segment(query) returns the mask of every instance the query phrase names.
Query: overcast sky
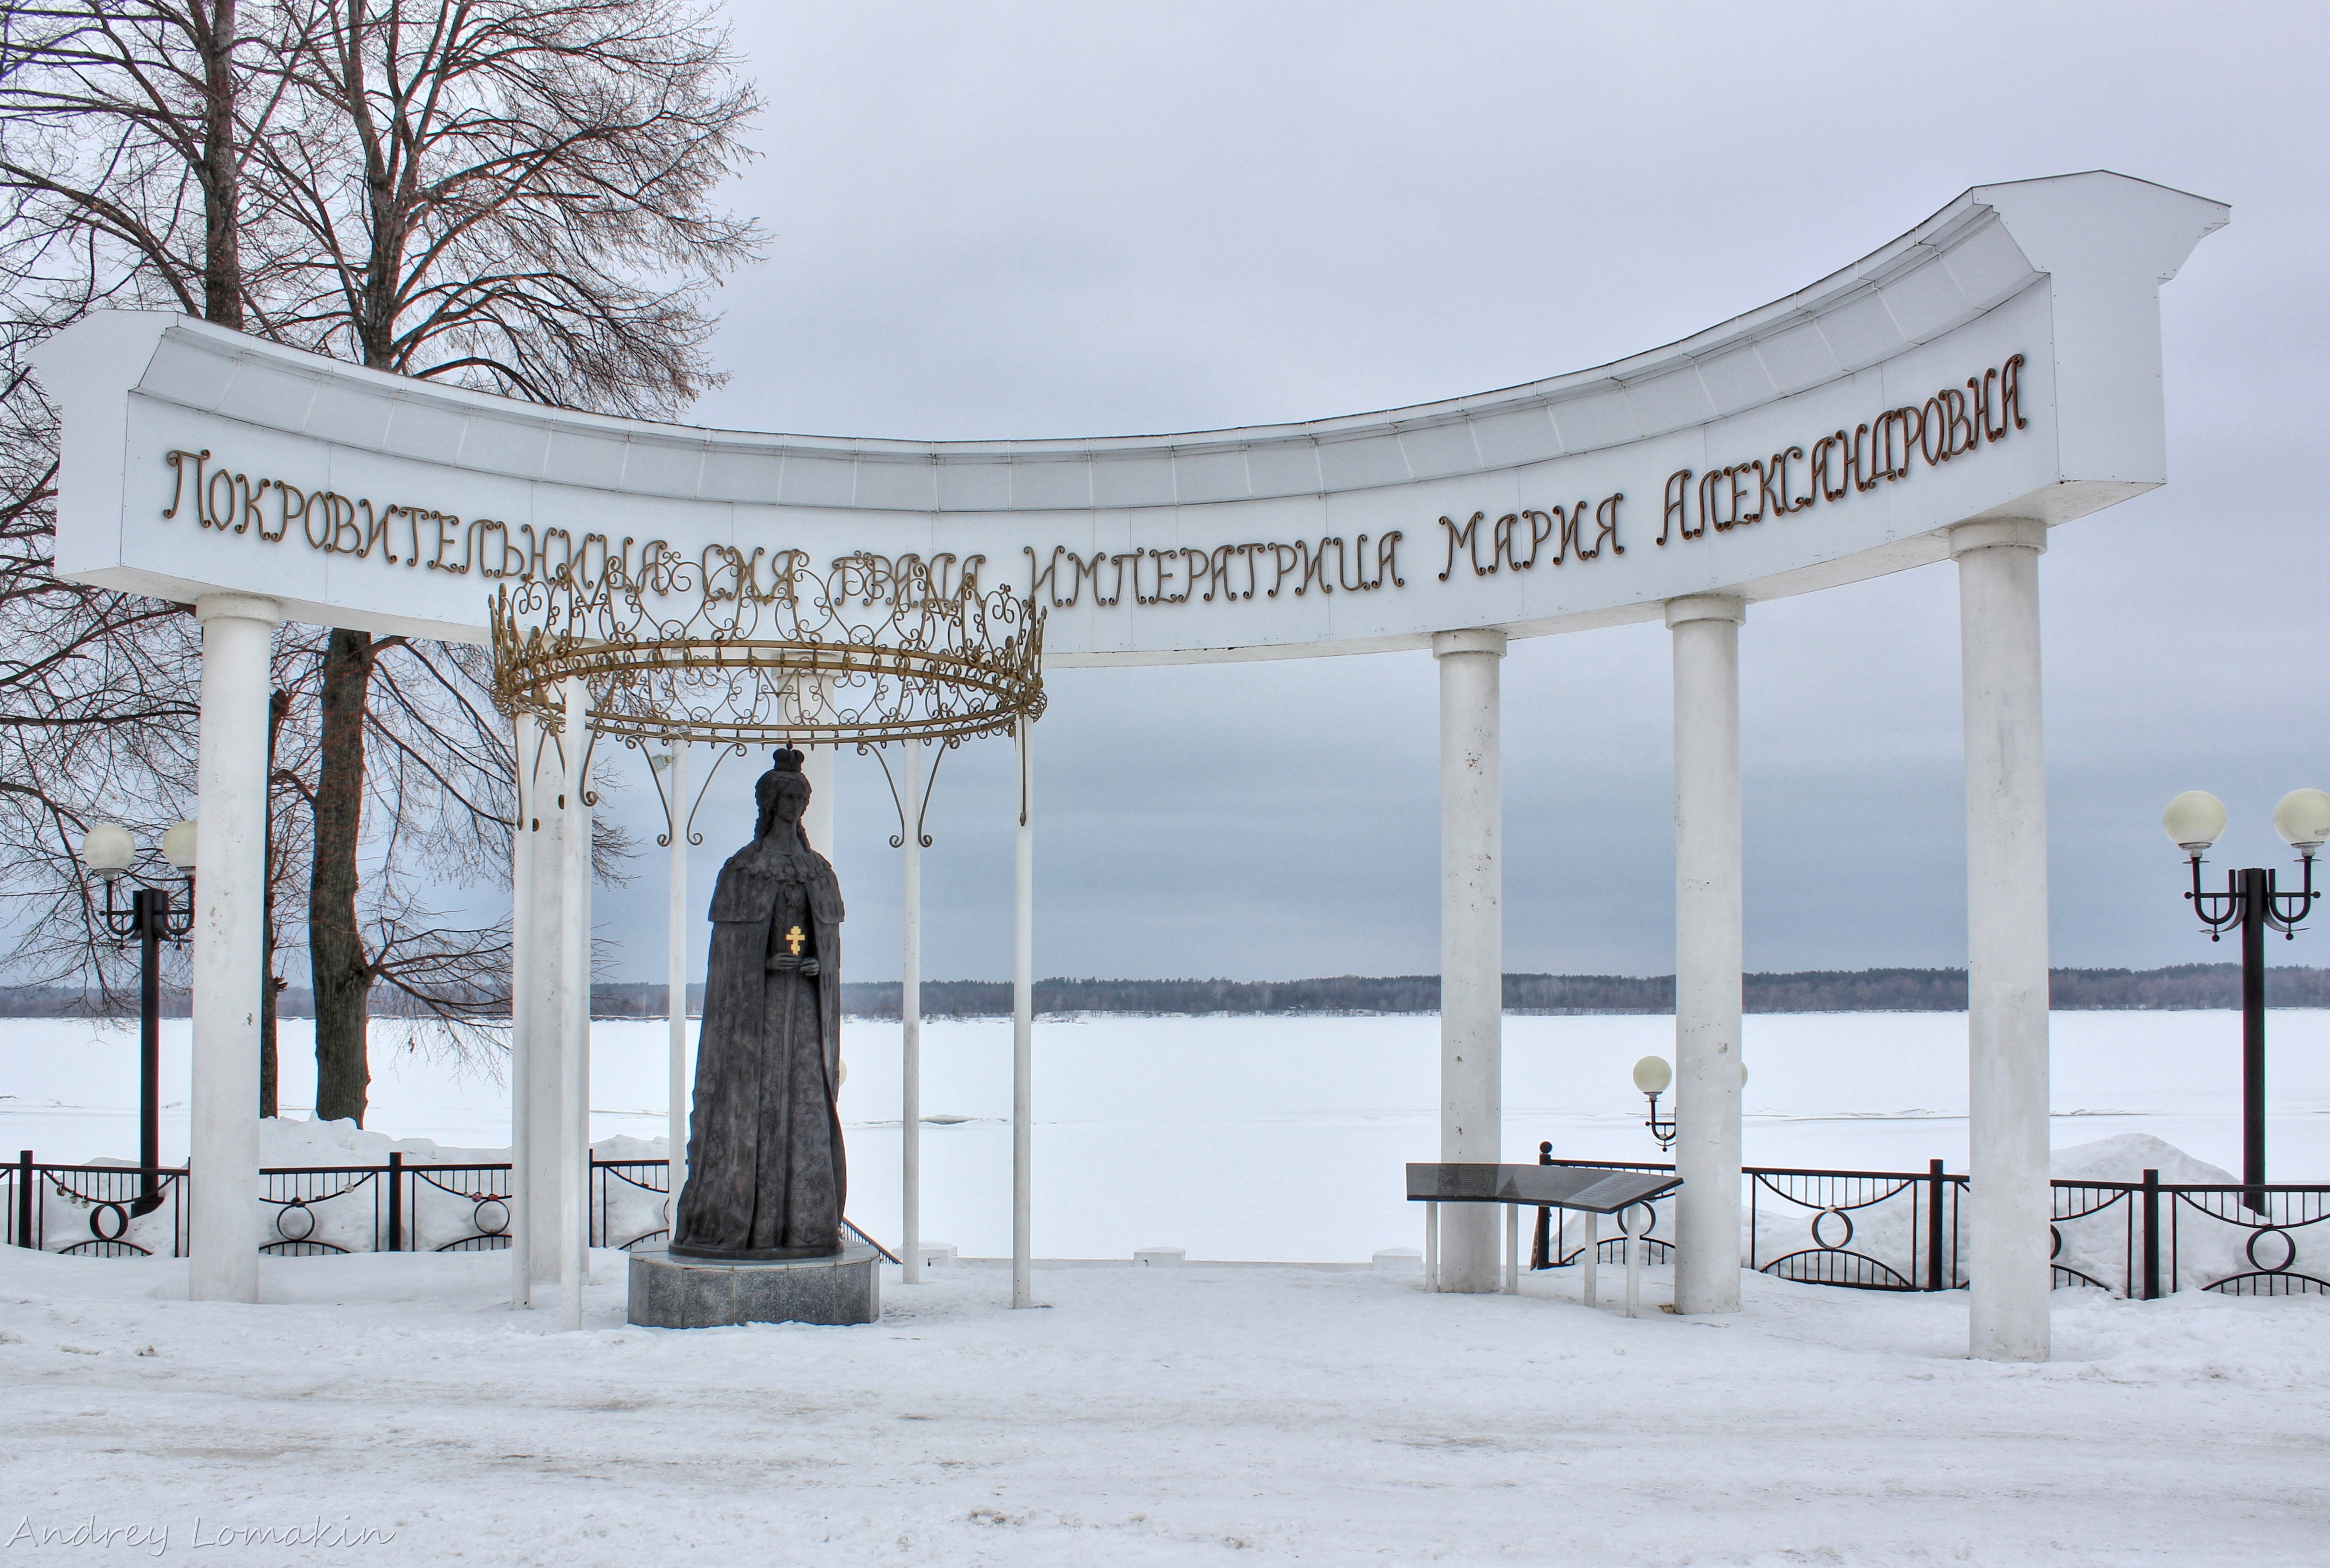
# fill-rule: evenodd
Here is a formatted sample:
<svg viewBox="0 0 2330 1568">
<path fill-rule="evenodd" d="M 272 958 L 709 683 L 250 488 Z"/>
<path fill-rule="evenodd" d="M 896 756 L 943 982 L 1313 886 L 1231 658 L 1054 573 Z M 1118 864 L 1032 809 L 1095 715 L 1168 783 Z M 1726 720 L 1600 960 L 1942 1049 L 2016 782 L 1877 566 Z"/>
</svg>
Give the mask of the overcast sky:
<svg viewBox="0 0 2330 1568">
<path fill-rule="evenodd" d="M 2327 14 L 2299 6 L 1190 4 L 754 4 L 734 7 L 736 39 L 770 103 L 733 201 L 768 227 L 768 260 L 730 282 L 715 353 L 734 380 L 698 407 L 700 423 L 818 434 L 974 439 L 1169 431 L 1340 414 L 1478 392 L 1588 366 L 1677 338 L 1790 292 L 1880 246 L 1975 184 L 2105 167 L 2231 203 L 2234 215 L 2164 291 L 2171 484 L 2057 531 L 2042 565 L 2056 963 L 2145 966 L 2238 957 L 2195 934 L 2158 815 L 2174 791 L 2209 788 L 2231 810 L 2225 864 L 2286 861 L 2268 813 L 2287 789 L 2329 785 L 2322 614 L 2330 491 L 2316 473 L 2329 420 Z M 1037 742 L 1038 975 L 1283 977 L 1437 968 L 1436 677 L 1427 653 L 1201 667 L 1053 672 Z M 1779 969 L 1964 962 L 1964 838 L 1955 569 L 1943 565 L 1752 609 L 1741 636 L 1748 966 Z M 1508 969 L 1660 974 L 1673 968 L 1668 633 L 1639 627 L 1516 642 L 1503 667 Z M 1001 978 L 1009 975 L 1011 805 L 1007 747 L 970 745 L 941 770 L 926 858 L 925 975 Z M 899 874 L 881 771 L 848 757 L 837 789 L 850 978 L 895 978 Z M 661 978 L 664 867 L 651 848 L 628 889 L 601 890 L 597 920 L 624 978 Z M 746 770 L 706 804 L 692 904 L 751 825 Z M 645 770 L 610 808 L 653 837 Z M 2330 963 L 2330 921 L 2273 958 Z"/>
</svg>

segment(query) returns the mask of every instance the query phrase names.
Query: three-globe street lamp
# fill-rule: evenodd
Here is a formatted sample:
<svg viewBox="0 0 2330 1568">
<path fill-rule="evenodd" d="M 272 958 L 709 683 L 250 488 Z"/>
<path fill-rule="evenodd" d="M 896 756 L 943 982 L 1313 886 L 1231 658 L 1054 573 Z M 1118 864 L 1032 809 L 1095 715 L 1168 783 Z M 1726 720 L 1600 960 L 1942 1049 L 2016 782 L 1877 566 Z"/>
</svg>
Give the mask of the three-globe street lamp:
<svg viewBox="0 0 2330 1568">
<path fill-rule="evenodd" d="M 2185 894 L 2213 943 L 2230 927 L 2240 927 L 2242 948 L 2243 1069 L 2243 1179 L 2245 1205 L 2257 1213 L 2266 1212 L 2265 1008 L 2264 940 L 2268 929 L 2291 939 L 2319 894 L 2312 886 L 2315 853 L 2330 836 L 2330 794 L 2310 789 L 2292 791 L 2278 803 L 2272 817 L 2276 829 L 2301 855 L 2304 884 L 2297 893 L 2280 893 L 2273 867 L 2229 870 L 2224 893 L 2203 892 L 2202 883 L 2202 853 L 2221 836 L 2228 819 L 2222 803 L 2205 791 L 2187 791 L 2173 798 L 2164 814 L 2163 824 L 2169 836 L 2189 857 L 2193 886 Z"/>
<path fill-rule="evenodd" d="M 128 830 L 112 823 L 93 826 L 83 839 L 82 859 L 105 883 L 107 928 L 125 943 L 136 940 L 140 949 L 140 1118 L 139 1136 L 140 1195 L 129 1205 L 132 1214 L 148 1214 L 159 1205 L 159 1026 L 160 1006 L 158 950 L 162 942 L 183 942 L 193 924 L 193 892 L 196 858 L 196 826 L 182 821 L 165 833 L 161 855 L 185 876 L 185 907 L 175 906 L 169 888 L 138 879 L 126 910 L 117 903 L 116 885 L 137 858 L 137 845 Z"/>
</svg>

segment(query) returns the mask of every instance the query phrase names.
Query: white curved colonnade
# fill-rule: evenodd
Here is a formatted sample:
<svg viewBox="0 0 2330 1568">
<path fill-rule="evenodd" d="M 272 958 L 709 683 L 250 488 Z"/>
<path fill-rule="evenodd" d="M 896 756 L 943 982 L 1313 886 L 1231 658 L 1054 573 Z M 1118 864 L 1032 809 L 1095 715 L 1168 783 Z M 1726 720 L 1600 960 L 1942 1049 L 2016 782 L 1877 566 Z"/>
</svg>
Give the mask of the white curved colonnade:
<svg viewBox="0 0 2330 1568">
<path fill-rule="evenodd" d="M 941 580 L 1029 587 L 1047 611 L 1047 658 L 1071 667 L 1434 648 L 1443 672 L 1443 1157 L 1499 1157 L 1498 660 L 1508 639 L 1663 618 L 1676 644 L 1680 1307 L 1716 1312 L 1737 1305 L 1740 928 L 1737 644 L 1753 603 L 1953 558 L 1962 579 L 1968 775 L 1974 1353 L 2024 1360 L 2047 1355 L 2046 890 L 2035 565 L 2048 530 L 2165 481 L 2157 290 L 2227 209 L 2149 183 L 2098 173 L 1975 188 L 1871 256 L 1766 307 L 1619 364 L 1469 398 L 1316 422 L 1145 438 L 943 443 L 729 433 L 576 414 L 364 371 L 171 316 L 100 315 L 52 340 L 39 368 L 65 412 L 58 565 L 74 578 L 197 604 L 205 634 L 192 1228 L 197 1295 L 253 1299 L 259 789 L 269 622 L 291 619 L 480 642 L 495 584 L 659 551 L 920 556 Z M 573 1099 L 582 1001 L 554 954 L 577 919 L 579 794 L 519 850 L 534 1085 L 518 1116 L 536 1191 L 575 1180 Z M 1443 1242 L 1445 1287 L 1496 1288 L 1491 1211 L 1457 1206 Z M 572 1223 L 532 1242 L 538 1279 L 572 1246 Z M 1028 1245 L 1025 1159 L 1015 1160 L 1021 1294 Z"/>
</svg>

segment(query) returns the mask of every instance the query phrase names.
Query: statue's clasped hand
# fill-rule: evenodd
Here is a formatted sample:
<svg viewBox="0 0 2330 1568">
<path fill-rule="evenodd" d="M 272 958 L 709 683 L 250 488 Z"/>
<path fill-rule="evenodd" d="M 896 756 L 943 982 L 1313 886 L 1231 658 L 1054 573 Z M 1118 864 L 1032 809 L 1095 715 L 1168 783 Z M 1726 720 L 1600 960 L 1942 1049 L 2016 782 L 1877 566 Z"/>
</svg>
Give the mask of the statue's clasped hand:
<svg viewBox="0 0 2330 1568">
<path fill-rule="evenodd" d="M 817 978 L 820 973 L 820 967 L 818 959 L 813 957 L 800 959 L 799 965 L 800 973 L 808 978 Z"/>
</svg>

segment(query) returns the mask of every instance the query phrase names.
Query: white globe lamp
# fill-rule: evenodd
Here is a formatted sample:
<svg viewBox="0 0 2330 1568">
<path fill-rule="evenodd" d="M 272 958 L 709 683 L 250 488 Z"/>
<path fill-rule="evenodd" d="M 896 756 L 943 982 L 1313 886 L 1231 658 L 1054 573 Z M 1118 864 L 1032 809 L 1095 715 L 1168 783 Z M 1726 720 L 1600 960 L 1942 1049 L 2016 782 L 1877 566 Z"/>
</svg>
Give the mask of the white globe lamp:
<svg viewBox="0 0 2330 1568">
<path fill-rule="evenodd" d="M 2330 794 L 2315 789 L 2301 789 L 2286 795 L 2274 810 L 2273 821 L 2278 833 L 2293 847 L 2308 855 L 2330 838 Z"/>
<path fill-rule="evenodd" d="M 81 854 L 84 863 L 109 883 L 127 872 L 134 860 L 137 853 L 136 840 L 125 827 L 113 824 L 99 824 L 92 827 L 84 836 Z"/>
<path fill-rule="evenodd" d="M 2199 855 L 2221 837 L 2227 823 L 2226 809 L 2218 798 L 2206 791 L 2189 790 L 2174 797 L 2163 815 L 2163 826 L 2171 840 L 2189 855 Z"/>
</svg>

